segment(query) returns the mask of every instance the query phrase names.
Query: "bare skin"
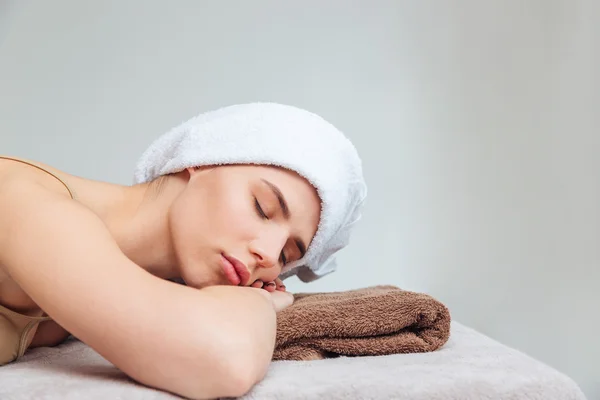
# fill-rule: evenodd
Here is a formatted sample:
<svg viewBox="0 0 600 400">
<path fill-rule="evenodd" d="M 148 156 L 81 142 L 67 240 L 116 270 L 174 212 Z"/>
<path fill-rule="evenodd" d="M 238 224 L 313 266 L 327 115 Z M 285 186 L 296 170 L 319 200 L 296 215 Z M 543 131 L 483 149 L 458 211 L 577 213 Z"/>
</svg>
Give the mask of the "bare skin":
<svg viewBox="0 0 600 400">
<path fill-rule="evenodd" d="M 192 398 L 240 396 L 264 376 L 273 350 L 276 312 L 294 301 L 278 277 L 285 263 L 301 258 L 302 246 L 308 246 L 315 233 L 319 217 L 319 200 L 314 188 L 296 174 L 272 167 L 234 166 L 211 168 L 191 168 L 164 179 L 160 184 L 147 184 L 128 187 L 84 179 L 44 166 L 69 184 L 78 199 L 73 202 L 63 184 L 46 173 L 16 161 L 0 160 L 0 304 L 21 313 L 39 314 L 42 310 L 54 319 L 40 325 L 30 346 L 50 346 L 62 342 L 71 332 L 133 378 L 145 384 Z M 223 270 L 223 256 L 236 258 L 247 270 L 249 276 L 243 287 L 234 286 Z M 223 375 L 233 377 L 230 383 L 217 384 L 198 381 L 197 376 L 212 376 L 216 379 Z M 289 216 L 284 210 L 272 186 L 284 195 Z M 152 367 L 157 359 L 165 361 L 169 368 Z M 181 278 L 187 285 L 178 285 L 167 280 Z"/>
</svg>

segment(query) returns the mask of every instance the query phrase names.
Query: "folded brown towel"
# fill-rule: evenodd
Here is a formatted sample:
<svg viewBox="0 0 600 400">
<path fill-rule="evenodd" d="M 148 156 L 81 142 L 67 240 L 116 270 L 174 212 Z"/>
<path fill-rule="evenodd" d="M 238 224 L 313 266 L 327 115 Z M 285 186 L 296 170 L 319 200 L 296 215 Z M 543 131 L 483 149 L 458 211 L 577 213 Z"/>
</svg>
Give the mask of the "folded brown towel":
<svg viewBox="0 0 600 400">
<path fill-rule="evenodd" d="M 272 360 L 305 360 L 329 358 L 340 356 L 362 356 L 435 351 L 448 341 L 450 330 L 450 313 L 444 305 L 429 295 L 407 291 L 391 285 L 381 285 L 340 292 L 318 293 L 305 293 L 295 294 L 294 304 L 278 313 L 276 346 Z"/>
</svg>

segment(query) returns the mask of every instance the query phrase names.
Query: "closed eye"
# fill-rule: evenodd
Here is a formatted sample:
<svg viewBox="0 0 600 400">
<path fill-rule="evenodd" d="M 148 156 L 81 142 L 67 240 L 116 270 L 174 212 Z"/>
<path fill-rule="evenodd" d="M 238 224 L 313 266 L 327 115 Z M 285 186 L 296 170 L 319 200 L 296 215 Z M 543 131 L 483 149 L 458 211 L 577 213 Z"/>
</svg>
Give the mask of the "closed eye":
<svg viewBox="0 0 600 400">
<path fill-rule="evenodd" d="M 280 258 L 281 260 L 282 265 L 285 266 L 288 262 L 287 257 L 286 257 L 284 252 L 282 250 Z"/>
<path fill-rule="evenodd" d="M 268 218 L 261 206 L 256 197 L 254 197 L 254 201 L 256 210 L 260 217 L 264 219 L 268 219 Z"/>
</svg>

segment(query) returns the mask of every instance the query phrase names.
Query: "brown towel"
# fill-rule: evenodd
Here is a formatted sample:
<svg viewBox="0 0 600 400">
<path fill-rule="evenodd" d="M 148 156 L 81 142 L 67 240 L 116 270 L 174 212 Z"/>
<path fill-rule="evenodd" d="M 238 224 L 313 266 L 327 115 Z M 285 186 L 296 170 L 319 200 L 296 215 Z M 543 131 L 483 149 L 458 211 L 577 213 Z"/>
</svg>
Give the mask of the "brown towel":
<svg viewBox="0 0 600 400">
<path fill-rule="evenodd" d="M 276 346 L 272 360 L 305 360 L 329 358 L 340 356 L 362 356 L 425 352 L 433 351 L 441 347 L 449 338 L 451 317 L 448 309 L 440 302 L 428 295 L 403 290 L 397 287 L 388 285 L 382 285 L 341 292 L 317 293 L 305 293 L 295 294 L 294 304 L 278 313 Z"/>
</svg>

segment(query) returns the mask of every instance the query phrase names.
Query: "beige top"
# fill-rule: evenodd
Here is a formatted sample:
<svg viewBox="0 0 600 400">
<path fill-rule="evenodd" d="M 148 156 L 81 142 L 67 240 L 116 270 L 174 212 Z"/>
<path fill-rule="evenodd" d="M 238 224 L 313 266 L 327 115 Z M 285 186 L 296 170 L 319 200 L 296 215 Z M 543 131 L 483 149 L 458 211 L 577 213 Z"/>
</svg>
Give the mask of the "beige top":
<svg viewBox="0 0 600 400">
<path fill-rule="evenodd" d="M 40 322 L 52 320 L 42 311 L 39 312 L 40 315 L 25 315 L 14 311 L 0 305 L 0 366 L 11 362 L 23 356 L 35 334 L 36 329 Z M 0 159 L 7 159 L 23 163 L 39 169 L 51 175 L 61 182 L 66 188 L 73 199 L 75 199 L 73 192 L 66 183 L 53 173 L 41 167 L 26 161 L 0 155 Z"/>
</svg>

